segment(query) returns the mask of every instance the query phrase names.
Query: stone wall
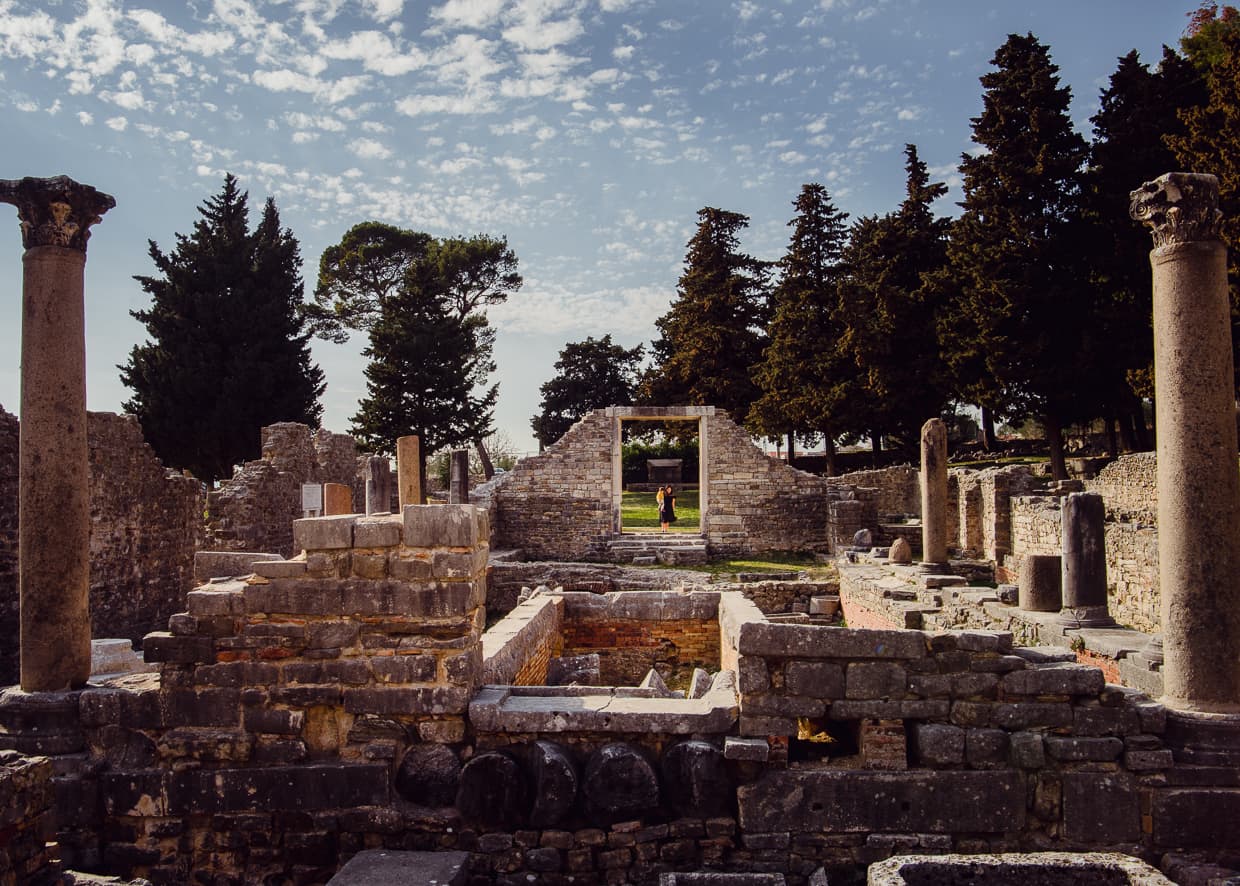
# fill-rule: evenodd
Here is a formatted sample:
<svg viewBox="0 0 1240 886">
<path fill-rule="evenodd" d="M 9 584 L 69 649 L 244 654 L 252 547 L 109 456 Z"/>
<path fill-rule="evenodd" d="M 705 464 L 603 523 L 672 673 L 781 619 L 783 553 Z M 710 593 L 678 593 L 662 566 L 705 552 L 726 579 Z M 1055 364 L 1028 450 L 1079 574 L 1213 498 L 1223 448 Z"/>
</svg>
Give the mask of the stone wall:
<svg viewBox="0 0 1240 886">
<path fill-rule="evenodd" d="M 53 775 L 51 761 L 44 757 L 26 758 L 13 751 L 0 751 L 0 883 L 17 884 L 57 882 L 58 865 L 47 844 L 56 837 L 53 814 Z"/>
<path fill-rule="evenodd" d="M 1109 518 L 1117 520 L 1150 524 L 1156 524 L 1157 500 L 1156 458 L 1154 452 L 1142 452 L 1122 456 L 1104 467 L 1095 478 L 1084 480 L 1086 490 L 1100 493 L 1103 497 Z"/>
<path fill-rule="evenodd" d="M 164 467 L 143 439 L 139 423 L 131 416 L 92 412 L 86 414 L 90 473 L 90 603 L 93 637 L 123 637 L 135 641 L 159 626 L 182 604 L 184 594 L 193 586 L 193 554 L 202 534 L 203 491 L 200 482 Z M 0 409 L 0 686 L 18 682 L 19 601 L 17 571 L 18 533 L 18 420 Z"/>
<path fill-rule="evenodd" d="M 830 488 L 842 490 L 858 487 L 874 489 L 873 500 L 878 514 L 886 516 L 897 515 L 920 515 L 921 509 L 919 478 L 919 470 L 907 464 L 882 469 L 851 472 L 826 479 Z"/>
<path fill-rule="evenodd" d="M 608 541 L 620 531 L 616 461 L 619 451 L 618 433 L 620 420 L 663 417 L 701 421 L 706 484 L 701 530 L 713 555 L 828 548 L 828 505 L 834 494 L 825 479 L 791 468 L 759 451 L 745 431 L 714 407 L 612 407 L 590 412 L 545 452 L 522 460 L 500 479 L 472 492 L 473 500 L 490 511 L 495 524 L 495 547 L 520 549 L 528 559 L 601 559 Z"/>
<path fill-rule="evenodd" d="M 262 428 L 262 454 L 260 459 L 247 462 L 236 469 L 232 478 L 221 483 L 219 488 L 208 493 L 205 549 L 267 552 L 290 556 L 293 552 L 292 521 L 303 517 L 301 487 L 305 483 L 338 483 L 352 487 L 352 511 L 365 512 L 364 476 L 360 475 L 355 441 L 349 436 L 286 421 Z"/>
</svg>

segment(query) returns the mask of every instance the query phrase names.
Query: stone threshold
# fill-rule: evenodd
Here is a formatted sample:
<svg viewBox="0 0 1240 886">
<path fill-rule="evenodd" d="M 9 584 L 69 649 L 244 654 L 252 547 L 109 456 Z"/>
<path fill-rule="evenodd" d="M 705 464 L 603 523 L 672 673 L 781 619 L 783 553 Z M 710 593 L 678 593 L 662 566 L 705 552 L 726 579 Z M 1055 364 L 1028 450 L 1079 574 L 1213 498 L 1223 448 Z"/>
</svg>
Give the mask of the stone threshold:
<svg viewBox="0 0 1240 886">
<path fill-rule="evenodd" d="M 734 673 L 723 670 L 714 677 L 711 687 L 700 699 L 662 698 L 657 690 L 631 687 L 486 686 L 474 697 L 469 708 L 470 724 L 478 733 L 561 732 L 587 731 L 621 733 L 643 732 L 668 734 L 727 733 L 736 724 L 739 712 Z"/>
</svg>

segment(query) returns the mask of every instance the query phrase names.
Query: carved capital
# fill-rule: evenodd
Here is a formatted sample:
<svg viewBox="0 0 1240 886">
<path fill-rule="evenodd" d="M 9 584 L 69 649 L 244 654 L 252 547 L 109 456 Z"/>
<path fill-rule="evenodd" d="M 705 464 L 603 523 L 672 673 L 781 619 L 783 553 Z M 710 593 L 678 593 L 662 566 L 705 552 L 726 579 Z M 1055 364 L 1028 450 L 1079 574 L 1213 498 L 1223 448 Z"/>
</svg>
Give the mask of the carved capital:
<svg viewBox="0 0 1240 886">
<path fill-rule="evenodd" d="M 1130 193 L 1130 214 L 1133 219 L 1150 226 L 1155 248 L 1196 241 L 1219 240 L 1222 212 L 1218 209 L 1219 189 L 1216 177 L 1208 174 L 1181 172 L 1171 172 L 1143 185 Z"/>
<path fill-rule="evenodd" d="M 25 177 L 19 180 L 0 180 L 0 201 L 17 206 L 24 248 L 53 245 L 86 251 L 90 226 L 101 221 L 103 213 L 115 206 L 114 198 L 87 185 L 82 185 L 64 175 L 50 178 Z"/>
</svg>

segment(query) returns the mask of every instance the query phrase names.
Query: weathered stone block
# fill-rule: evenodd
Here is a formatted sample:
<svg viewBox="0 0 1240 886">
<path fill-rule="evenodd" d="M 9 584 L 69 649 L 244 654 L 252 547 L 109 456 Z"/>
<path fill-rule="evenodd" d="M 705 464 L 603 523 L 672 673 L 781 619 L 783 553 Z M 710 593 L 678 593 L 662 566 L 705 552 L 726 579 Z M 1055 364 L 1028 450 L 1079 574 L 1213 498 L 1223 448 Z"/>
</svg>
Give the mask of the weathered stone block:
<svg viewBox="0 0 1240 886">
<path fill-rule="evenodd" d="M 321 579 L 272 579 L 268 584 L 248 585 L 245 592 L 246 611 L 253 614 L 282 613 L 297 615 L 323 615 L 338 614 L 342 612 L 343 583 L 336 579 Z"/>
<path fill-rule="evenodd" d="M 1105 687 L 1105 679 L 1100 669 L 1092 666 L 1067 664 L 1058 664 L 1011 672 L 1003 677 L 1002 692 L 1011 695 L 1097 695 Z"/>
<path fill-rule="evenodd" d="M 425 581 L 431 579 L 432 569 L 429 558 L 418 558 L 407 553 L 399 554 L 394 553 L 389 557 L 388 568 L 390 576 L 394 579 L 402 581 Z"/>
<path fill-rule="evenodd" d="M 358 764 L 337 763 L 291 766 L 270 766 L 261 768 L 197 770 L 173 775 L 167 793 L 170 814 L 209 814 L 240 811 L 297 812 L 387 805 L 390 801 L 390 776 L 387 764 Z"/>
<path fill-rule="evenodd" d="M 502 828 L 508 830 L 523 824 L 527 813 L 528 787 L 519 766 L 511 756 L 496 751 L 488 751 L 477 755 L 468 761 L 460 773 L 455 805 L 466 821 L 488 827 Z M 406 514 L 414 507 L 406 506 Z"/>
<path fill-rule="evenodd" d="M 232 590 L 222 591 L 201 588 L 186 593 L 186 604 L 188 613 L 192 616 L 224 616 L 240 614 L 244 612 L 244 599 L 241 592 Z"/>
<path fill-rule="evenodd" d="M 582 792 L 587 812 L 598 824 L 607 824 L 639 818 L 645 813 L 658 807 L 660 799 L 659 780 L 654 769 L 641 750 L 625 743 L 615 742 L 601 747 L 592 754 L 587 762 L 582 779 Z"/>
<path fill-rule="evenodd" d="M 765 660 L 754 656 L 747 656 L 739 658 L 738 669 L 738 688 L 742 694 L 766 691 L 770 685 L 770 677 L 768 668 Z M 802 664 L 790 662 L 788 667 L 791 668 L 793 664 Z M 796 690 L 790 690 L 802 694 L 804 694 Z"/>
<path fill-rule="evenodd" d="M 166 724 L 173 727 L 188 726 L 213 727 L 227 727 L 238 726 L 240 721 L 240 693 L 234 688 L 209 688 L 205 689 L 176 689 L 165 691 L 163 696 Z"/>
<path fill-rule="evenodd" d="M 1006 731 L 998 729 L 967 729 L 965 739 L 965 759 L 970 766 L 981 767 L 998 766 L 1007 762 L 1009 749 L 1009 735 Z"/>
<path fill-rule="evenodd" d="M 743 655 L 773 656 L 814 659 L 831 658 L 849 659 L 870 658 L 920 658 L 926 655 L 925 635 L 918 631 L 874 630 L 805 625 L 746 622 L 739 627 L 739 652 Z"/>
<path fill-rule="evenodd" d="M 921 723 L 915 725 L 913 732 L 915 758 L 922 764 L 930 767 L 941 766 L 959 765 L 964 762 L 966 735 L 964 728 L 942 724 L 933 724 Z"/>
<path fill-rule="evenodd" d="M 661 762 L 665 800 L 682 817 L 706 818 L 726 815 L 731 811 L 734 791 L 727 769 L 723 752 L 707 741 L 691 740 L 675 744 L 666 751 Z"/>
<path fill-rule="evenodd" d="M 1219 847 L 1240 845 L 1240 789 L 1190 788 L 1154 791 L 1152 806 L 1153 839 L 1156 847 L 1188 849 L 1194 848 L 1215 849 Z"/>
<path fill-rule="evenodd" d="M 391 517 L 380 519 L 364 518 L 358 519 L 354 525 L 353 534 L 353 545 L 358 548 L 392 547 L 400 544 L 403 526 L 403 522 L 398 518 Z"/>
<path fill-rule="evenodd" d="M 927 700 L 881 701 L 845 700 L 831 702 L 829 710 L 829 718 L 837 720 L 862 719 L 916 719 L 939 720 L 947 719 L 951 708 L 950 702 L 946 700 L 931 699 Z"/>
<path fill-rule="evenodd" d="M 1140 838 L 1141 826 L 1139 795 L 1131 779 L 1121 774 L 1074 773 L 1062 775 L 1062 794 L 1064 837 L 1074 843 L 1116 844 L 1135 841 Z"/>
<path fill-rule="evenodd" d="M 965 772 L 910 771 L 901 773 L 817 770 L 769 772 L 758 781 L 738 788 L 740 826 L 745 831 L 787 831 L 793 833 L 891 832 L 906 833 L 947 833 L 960 832 L 999 833 L 1021 829 L 1025 819 L 1025 785 L 1023 776 L 1013 771 Z"/>
<path fill-rule="evenodd" d="M 311 622 L 306 625 L 306 643 L 309 648 L 347 648 L 355 646 L 358 641 L 360 627 L 356 622 L 348 621 L 325 621 L 321 622 Z"/>
<path fill-rule="evenodd" d="M 371 658 L 371 665 L 376 681 L 380 683 L 396 683 L 429 682 L 435 680 L 437 664 L 435 657 L 430 655 L 402 655 Z"/>
<path fill-rule="evenodd" d="M 486 539 L 480 537 L 481 526 L 477 516 L 477 509 L 470 505 L 406 505 L 403 512 L 404 544 L 408 547 L 471 547 Z"/>
<path fill-rule="evenodd" d="M 1009 729 L 1020 729 L 1038 727 L 1070 727 L 1074 718 L 1071 705 L 1066 703 L 1049 703 L 1029 702 L 1014 704 L 995 704 L 993 712 L 995 725 Z"/>
<path fill-rule="evenodd" d="M 249 707 L 244 710 L 243 721 L 245 729 L 250 732 L 285 735 L 296 735 L 300 733 L 305 723 L 305 713 L 300 711 L 255 707 Z"/>
<path fill-rule="evenodd" d="M 851 662 L 847 665 L 846 676 L 846 698 L 853 700 L 902 699 L 906 692 L 907 682 L 907 674 L 904 668 L 897 664 L 886 662 Z"/>
<path fill-rule="evenodd" d="M 356 515 L 334 516 L 293 520 L 293 547 L 295 551 L 311 551 L 347 549 L 353 547 L 353 527 L 357 519 Z"/>
<path fill-rule="evenodd" d="M 754 716 L 793 718 L 798 717 L 821 717 L 825 709 L 825 703 L 822 699 L 802 696 L 785 695 L 772 692 L 747 694 L 742 700 L 742 710 L 744 714 Z"/>
<path fill-rule="evenodd" d="M 401 761 L 395 780 L 396 791 L 406 800 L 421 805 L 434 807 L 449 806 L 454 802 L 459 787 L 461 764 L 456 754 L 450 749 L 441 745 L 421 745 L 410 748 Z"/>
<path fill-rule="evenodd" d="M 359 578 L 370 580 L 381 580 L 387 577 L 387 570 L 388 558 L 386 554 L 380 553 L 366 553 L 354 551 L 351 558 L 353 575 Z"/>
<path fill-rule="evenodd" d="M 166 632 L 152 632 L 143 637 L 143 659 L 149 663 L 189 664 L 213 662 L 215 657 L 213 640 L 209 637 L 189 636 L 175 636 Z"/>
<path fill-rule="evenodd" d="M 1117 759 L 1124 749 L 1123 740 L 1113 737 L 1100 737 L 1096 738 L 1047 735 L 1045 739 L 1046 751 L 1051 758 L 1060 761 L 1082 761 L 1107 762 Z"/>
<path fill-rule="evenodd" d="M 823 699 L 837 699 L 845 696 L 845 677 L 843 665 L 834 662 L 812 661 L 789 661 L 785 668 L 785 686 L 789 693 Z M 742 673 L 746 662 L 752 659 L 742 659 Z M 742 684 L 742 692 L 746 691 Z"/>
<path fill-rule="evenodd" d="M 461 687 L 401 688 L 370 688 L 344 689 L 343 702 L 346 712 L 356 714 L 460 714 L 466 711 L 469 701 L 469 692 Z"/>
<path fill-rule="evenodd" d="M 1041 769 L 1045 764 L 1045 756 L 1042 737 L 1039 733 L 1025 732 L 1017 732 L 1010 735 L 1010 753 L 1012 765 L 1028 770 Z"/>
<path fill-rule="evenodd" d="M 254 574 L 268 579 L 279 578 L 301 578 L 307 573 L 307 562 L 299 560 L 274 560 L 272 561 L 261 561 L 254 563 L 252 567 Z"/>
</svg>

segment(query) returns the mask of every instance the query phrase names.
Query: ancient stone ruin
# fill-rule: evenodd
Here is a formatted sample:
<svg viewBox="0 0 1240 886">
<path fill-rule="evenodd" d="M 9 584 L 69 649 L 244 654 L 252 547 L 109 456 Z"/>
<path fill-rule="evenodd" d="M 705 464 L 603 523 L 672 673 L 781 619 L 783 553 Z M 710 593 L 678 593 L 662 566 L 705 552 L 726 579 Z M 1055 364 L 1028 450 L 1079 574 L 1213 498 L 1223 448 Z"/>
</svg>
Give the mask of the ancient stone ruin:
<svg viewBox="0 0 1240 886">
<path fill-rule="evenodd" d="M 1193 348 L 1159 349 L 1158 511 L 1160 614 L 1163 642 L 1112 624 L 1120 591 L 1109 572 L 1150 459 L 1101 472 L 1095 489 L 1044 483 L 1026 468 L 948 472 L 939 423 L 927 423 L 922 467 L 827 480 L 792 470 L 760 454 L 741 429 L 712 407 L 619 408 L 591 412 L 556 445 L 458 503 L 377 509 L 377 472 L 337 437 L 281 425 L 264 437 L 264 459 L 246 465 L 213 503 L 217 545 L 268 549 L 185 593 L 182 606 L 142 640 L 144 659 L 158 670 L 87 681 L 79 641 L 91 638 L 89 581 L 42 591 L 57 545 L 23 471 L 19 520 L 0 515 L 0 552 L 19 534 L 20 684 L 0 692 L 0 882 L 53 882 L 66 868 L 155 883 L 713 883 L 975 882 L 1205 883 L 1234 877 L 1240 844 L 1240 694 L 1235 570 L 1212 565 L 1240 507 L 1232 404 L 1206 398 L 1207 418 L 1186 408 L 1197 388 L 1174 380 L 1231 378 L 1218 341 L 1205 367 L 1180 365 Z M 604 561 L 631 558 L 619 523 L 621 422 L 658 419 L 697 422 L 701 444 L 702 555 L 805 549 L 835 558 L 839 580 L 725 580 Z M 1195 176 L 1160 182 L 1140 204 L 1165 241 L 1155 250 L 1157 322 L 1188 314 L 1173 302 L 1188 290 L 1210 305 L 1202 323 L 1225 320 L 1225 281 L 1209 221 L 1210 180 Z M 21 199 L 31 297 L 81 298 L 79 266 L 86 242 L 44 205 L 82 199 L 78 227 L 97 219 L 103 196 L 61 179 L 0 184 Z M 287 492 L 311 476 L 346 487 L 353 513 L 300 519 Z M 142 453 L 122 476 L 149 476 L 153 497 L 188 486 Z M 140 453 L 126 420 L 106 419 L 98 449 Z M 1222 452 L 1176 450 L 1199 432 L 1222 435 Z M 12 457 L 0 446 L 0 494 L 12 488 Z M 56 623 L 27 632 L 30 596 L 40 593 L 35 610 Z M 75 570 L 95 542 L 85 531 L 73 536 Z M 130 535 L 145 535 L 157 517 L 134 514 Z M 134 538 L 134 564 L 158 541 Z M 1212 484 L 1210 497 L 1183 478 L 1188 471 Z M 401 470 L 401 498 L 421 497 Z M 49 642 L 73 652 L 62 661 L 48 656 Z M 73 494 L 91 501 L 84 471 Z M 992 586 L 1015 574 L 1029 587 Z"/>
</svg>

